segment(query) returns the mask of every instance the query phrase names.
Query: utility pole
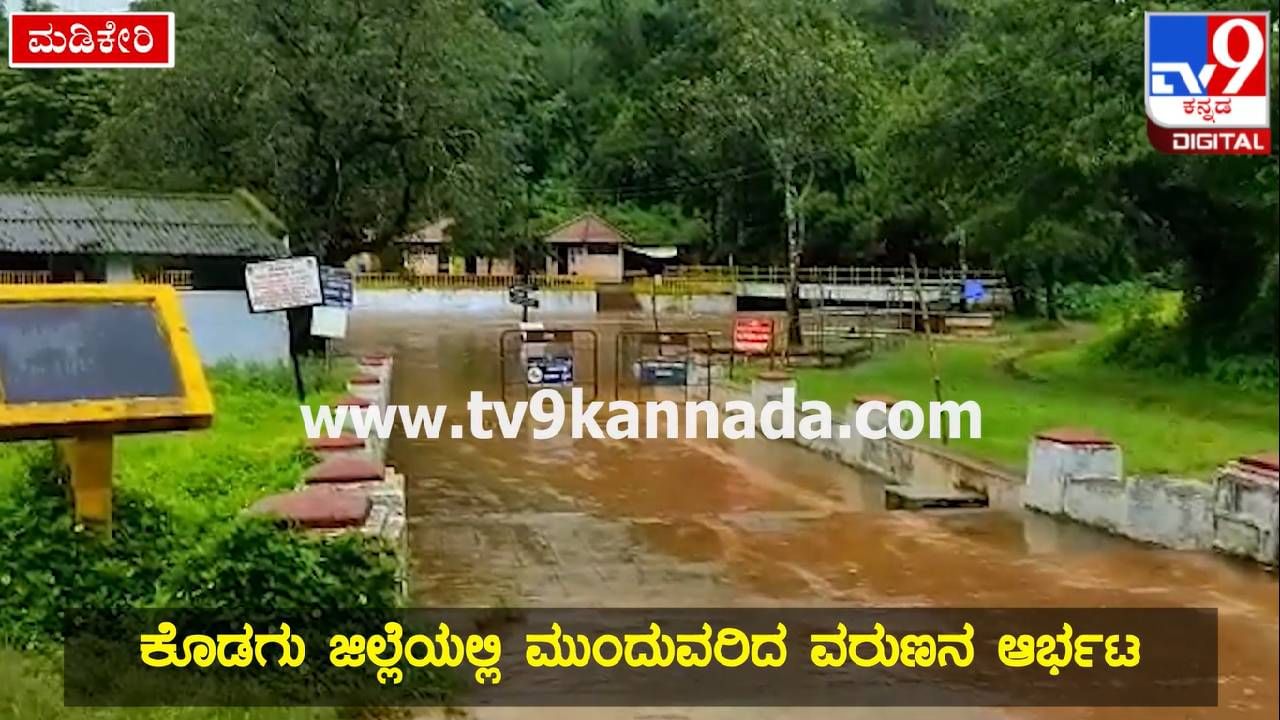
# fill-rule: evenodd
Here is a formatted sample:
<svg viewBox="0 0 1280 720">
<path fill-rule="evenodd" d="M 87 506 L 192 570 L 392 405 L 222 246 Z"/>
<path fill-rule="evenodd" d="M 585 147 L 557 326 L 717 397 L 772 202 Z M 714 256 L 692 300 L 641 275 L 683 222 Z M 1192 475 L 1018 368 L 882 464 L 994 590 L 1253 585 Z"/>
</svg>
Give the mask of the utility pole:
<svg viewBox="0 0 1280 720">
<path fill-rule="evenodd" d="M 927 349 L 930 359 L 932 375 L 932 382 L 935 398 L 940 404 L 943 400 L 942 388 L 938 361 L 932 335 L 931 322 L 927 304 L 924 299 L 921 278 L 915 254 L 911 253 L 909 257 L 914 277 L 915 294 L 925 331 Z M 945 432 L 942 437 L 943 444 L 947 444 L 947 437 Z"/>
</svg>

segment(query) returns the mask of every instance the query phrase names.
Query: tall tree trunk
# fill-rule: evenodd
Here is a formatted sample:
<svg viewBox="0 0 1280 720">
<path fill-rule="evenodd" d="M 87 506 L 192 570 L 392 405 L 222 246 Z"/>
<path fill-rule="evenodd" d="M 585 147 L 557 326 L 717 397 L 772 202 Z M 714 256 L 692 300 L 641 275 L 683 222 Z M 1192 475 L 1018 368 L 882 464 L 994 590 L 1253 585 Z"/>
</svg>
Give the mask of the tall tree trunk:
<svg viewBox="0 0 1280 720">
<path fill-rule="evenodd" d="M 723 235 L 721 226 L 722 220 L 722 210 L 724 203 L 725 192 L 722 186 L 717 186 L 715 201 L 712 208 L 711 227 L 711 259 L 713 263 L 718 263 L 723 253 Z"/>
<path fill-rule="evenodd" d="M 1044 274 L 1046 313 L 1047 318 L 1051 321 L 1057 321 L 1059 318 L 1056 287 L 1057 283 L 1057 259 L 1051 258 L 1045 262 L 1045 266 Z"/>
<path fill-rule="evenodd" d="M 789 340 L 789 346 L 798 348 L 802 347 L 804 342 L 800 319 L 800 297 L 798 275 L 798 270 L 801 257 L 801 239 L 799 235 L 797 197 L 793 176 L 793 164 L 789 159 L 783 162 L 782 172 L 784 187 L 784 210 L 787 246 L 787 270 L 786 305 Z"/>
</svg>

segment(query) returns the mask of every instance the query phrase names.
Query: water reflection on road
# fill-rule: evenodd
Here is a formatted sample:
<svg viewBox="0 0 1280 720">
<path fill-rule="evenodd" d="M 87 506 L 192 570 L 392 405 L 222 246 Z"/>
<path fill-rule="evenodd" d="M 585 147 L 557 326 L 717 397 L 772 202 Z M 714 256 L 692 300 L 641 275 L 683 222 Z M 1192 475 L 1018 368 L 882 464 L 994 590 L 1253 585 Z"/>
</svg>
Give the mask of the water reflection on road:
<svg viewBox="0 0 1280 720">
<path fill-rule="evenodd" d="M 1277 716 L 1278 608 L 1276 578 L 1252 566 L 1202 554 L 1158 550 L 1036 514 L 987 510 L 937 513 L 884 512 L 880 482 L 789 443 L 775 441 L 421 440 L 393 440 L 392 461 L 408 479 L 414 603 L 421 606 L 480 605 L 602 606 L 854 605 L 1218 607 L 1220 614 L 1219 665 L 1222 674 L 1219 707 L 1187 710 L 1023 709 L 1006 710 L 868 709 L 813 710 L 743 709 L 485 710 L 484 717 L 706 717 L 1116 718 L 1260 718 Z M 448 403 L 459 418 L 470 390 L 499 395 L 498 334 L 511 324 L 454 318 L 355 315 L 351 347 L 395 351 L 394 398 L 401 403 Z M 612 378 L 613 336 L 626 322 L 593 321 L 601 337 L 601 378 Z M 703 322 L 727 332 L 728 320 Z M 547 325 L 582 326 L 581 320 Z"/>
</svg>

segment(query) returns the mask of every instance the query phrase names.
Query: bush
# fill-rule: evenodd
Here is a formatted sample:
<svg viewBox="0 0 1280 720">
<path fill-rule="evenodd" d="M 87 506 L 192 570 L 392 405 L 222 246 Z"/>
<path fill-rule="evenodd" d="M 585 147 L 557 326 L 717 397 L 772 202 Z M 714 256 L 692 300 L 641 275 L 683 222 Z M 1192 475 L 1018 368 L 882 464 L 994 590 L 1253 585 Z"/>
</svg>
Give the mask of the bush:
<svg viewBox="0 0 1280 720">
<path fill-rule="evenodd" d="M 1106 285 L 1095 285 L 1076 283 L 1061 286 L 1057 300 L 1059 312 L 1063 319 L 1098 321 L 1114 319 L 1149 305 L 1158 291 L 1154 287 L 1143 281 L 1129 281 Z"/>
<path fill-rule="evenodd" d="M 55 462 L 51 444 L 43 444 L 26 451 L 28 481 L 10 482 L 7 492 L 0 493 L 0 539 L 6 551 L 0 557 L 0 639 L 26 647 L 59 636 L 63 614 L 67 608 L 88 607 L 115 609 L 134 607 L 149 601 L 165 572 L 175 547 L 175 534 L 170 516 L 144 496 L 126 491 L 118 492 L 114 512 L 114 535 L 109 543 L 73 522 L 64 472 Z"/>
<path fill-rule="evenodd" d="M 188 607 L 275 611 L 303 608 L 348 609 L 396 606 L 399 586 L 394 554 L 379 542 L 363 537 L 321 537 L 280 530 L 265 520 L 242 516 L 241 510 L 260 495 L 293 486 L 306 464 L 291 373 L 287 368 L 265 371 L 223 366 L 210 373 L 218 411 L 213 430 L 122 439 L 118 442 L 113 535 L 108 541 L 74 523 L 68 496 L 67 475 L 49 442 L 0 446 L 0 577 L 0 644 L 37 645 L 60 638 L 63 614 L 70 608 Z M 332 393 L 341 385 L 317 364 L 309 364 L 318 393 Z"/>
<path fill-rule="evenodd" d="M 262 518 L 241 517 L 177 559 L 171 572 L 166 575 L 156 599 L 157 607 L 228 609 L 246 613 L 261 612 L 267 614 L 284 610 L 312 608 L 327 610 L 396 607 L 397 567 L 394 553 L 381 542 L 361 536 L 316 537 L 282 531 Z"/>
<path fill-rule="evenodd" d="M 1210 357 L 1205 367 L 1197 367 L 1190 357 L 1188 332 L 1181 323 L 1171 319 L 1165 311 L 1157 307 L 1126 318 L 1119 327 L 1105 336 L 1092 350 L 1098 359 L 1137 369 L 1153 370 L 1188 376 L 1200 376 L 1246 390 L 1275 391 L 1280 388 L 1280 364 L 1275 356 L 1227 354 Z"/>
</svg>

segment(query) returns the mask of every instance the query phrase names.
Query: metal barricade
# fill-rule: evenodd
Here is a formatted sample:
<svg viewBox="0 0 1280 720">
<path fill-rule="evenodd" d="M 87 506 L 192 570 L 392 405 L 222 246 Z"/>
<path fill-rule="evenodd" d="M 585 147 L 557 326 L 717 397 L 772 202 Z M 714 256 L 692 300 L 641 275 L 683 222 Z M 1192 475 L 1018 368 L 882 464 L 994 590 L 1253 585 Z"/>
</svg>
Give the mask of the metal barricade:
<svg viewBox="0 0 1280 720">
<path fill-rule="evenodd" d="M 570 390 L 575 387 L 583 389 L 584 401 L 594 400 L 598 394 L 599 341 L 596 331 L 585 329 L 512 329 L 502 332 L 499 341 L 500 370 L 503 402 L 514 397 L 517 389 L 526 401 L 537 390 L 545 389 Z"/>
<path fill-rule="evenodd" d="M 615 351 L 614 399 L 629 399 L 633 393 L 638 401 L 642 389 L 681 388 L 686 401 L 693 400 L 711 399 L 713 380 L 713 348 L 711 334 L 705 331 L 622 331 L 617 335 Z"/>
</svg>

